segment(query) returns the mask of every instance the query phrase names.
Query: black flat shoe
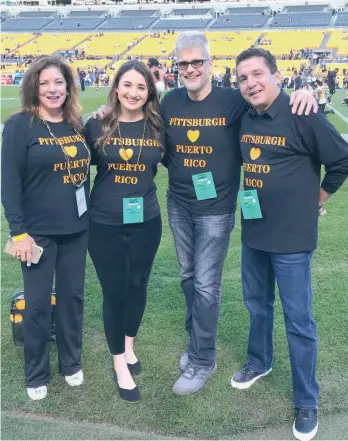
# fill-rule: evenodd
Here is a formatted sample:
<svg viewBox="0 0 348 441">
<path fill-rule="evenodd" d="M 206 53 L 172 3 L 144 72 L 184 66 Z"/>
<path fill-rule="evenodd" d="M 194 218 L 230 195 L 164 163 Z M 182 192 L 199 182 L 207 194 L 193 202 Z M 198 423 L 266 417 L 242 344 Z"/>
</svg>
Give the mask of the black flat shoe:
<svg viewBox="0 0 348 441">
<path fill-rule="evenodd" d="M 141 371 L 141 364 L 139 360 L 136 363 L 132 364 L 127 363 L 127 364 L 129 371 L 133 377 L 134 376 L 139 375 Z"/>
<path fill-rule="evenodd" d="M 136 385 L 135 388 L 131 390 L 122 388 L 118 385 L 117 376 L 116 372 L 114 372 L 114 380 L 116 383 L 120 397 L 125 400 L 132 403 L 136 403 L 140 401 L 140 391 L 139 389 Z"/>
</svg>

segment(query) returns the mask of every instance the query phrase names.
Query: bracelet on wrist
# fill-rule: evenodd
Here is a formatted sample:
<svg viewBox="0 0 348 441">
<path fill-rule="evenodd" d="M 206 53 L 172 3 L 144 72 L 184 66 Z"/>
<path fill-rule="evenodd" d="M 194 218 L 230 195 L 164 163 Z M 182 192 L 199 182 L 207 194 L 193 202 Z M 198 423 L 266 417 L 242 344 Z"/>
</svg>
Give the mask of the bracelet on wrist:
<svg viewBox="0 0 348 441">
<path fill-rule="evenodd" d="M 13 236 L 12 239 L 14 242 L 18 242 L 28 236 L 28 234 L 26 233 L 24 233 L 20 235 Z"/>
</svg>

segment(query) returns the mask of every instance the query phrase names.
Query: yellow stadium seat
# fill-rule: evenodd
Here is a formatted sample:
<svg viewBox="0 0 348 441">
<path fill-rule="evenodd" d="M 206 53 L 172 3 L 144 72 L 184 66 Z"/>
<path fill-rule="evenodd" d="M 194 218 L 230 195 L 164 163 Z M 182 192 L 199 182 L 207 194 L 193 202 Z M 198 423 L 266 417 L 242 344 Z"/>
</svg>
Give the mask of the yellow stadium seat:
<svg viewBox="0 0 348 441">
<path fill-rule="evenodd" d="M 242 51 L 248 48 L 255 43 L 261 34 L 261 31 L 244 31 L 238 32 L 210 32 L 205 34 L 208 39 L 210 43 L 211 54 L 220 57 L 226 57 L 228 56 L 235 57 Z"/>
<path fill-rule="evenodd" d="M 337 48 L 338 50 L 338 54 L 341 55 L 347 55 L 348 53 L 348 32 L 344 33 L 341 31 L 331 31 L 331 35 L 327 44 L 327 48 L 333 49 Z M 342 38 L 346 38 L 345 40 Z"/>
<path fill-rule="evenodd" d="M 125 51 L 133 44 L 139 39 L 143 37 L 144 34 L 134 33 L 125 33 L 121 34 L 113 33 L 106 33 L 99 37 L 99 34 L 91 35 L 84 41 L 76 47 L 80 51 L 84 50 L 86 55 L 112 56 L 119 55 Z"/>
<path fill-rule="evenodd" d="M 17 46 L 23 45 L 25 43 L 37 37 L 35 35 L 26 33 L 27 34 L 16 34 L 2 33 L 1 36 L 1 52 L 2 54 L 6 53 L 6 49 L 9 49 L 11 52 L 17 48 Z"/>
<path fill-rule="evenodd" d="M 271 44 L 264 45 L 260 45 L 261 48 L 268 50 L 276 56 L 280 56 L 283 54 L 288 54 L 292 48 L 294 51 L 307 48 L 312 49 L 318 49 L 324 37 L 325 32 L 316 30 L 300 30 L 292 31 L 286 30 L 288 31 L 268 31 L 263 38 L 263 40 L 271 40 Z"/>
<path fill-rule="evenodd" d="M 89 34 L 80 34 L 58 33 L 52 34 L 42 34 L 35 39 L 18 49 L 18 53 L 21 55 L 50 55 L 59 50 L 70 50 L 74 48 L 78 43 L 87 38 Z"/>
</svg>

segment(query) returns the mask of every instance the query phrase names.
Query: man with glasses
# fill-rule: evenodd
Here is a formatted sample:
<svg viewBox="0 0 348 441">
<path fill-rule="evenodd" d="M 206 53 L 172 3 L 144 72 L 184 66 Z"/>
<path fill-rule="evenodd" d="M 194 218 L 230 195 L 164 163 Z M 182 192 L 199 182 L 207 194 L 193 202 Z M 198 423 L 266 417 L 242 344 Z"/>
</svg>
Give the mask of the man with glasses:
<svg viewBox="0 0 348 441">
<path fill-rule="evenodd" d="M 220 306 L 222 271 L 235 218 L 236 201 L 240 180 L 241 156 L 239 144 L 239 131 L 241 119 L 248 108 L 240 93 L 231 89 L 212 87 L 210 80 L 213 62 L 210 56 L 209 43 L 204 34 L 197 32 L 181 33 L 176 41 L 175 52 L 179 77 L 185 88 L 173 90 L 162 99 L 161 111 L 165 126 L 167 155 L 164 161 L 169 173 L 169 187 L 167 197 L 168 218 L 174 239 L 181 275 L 181 284 L 186 302 L 186 326 L 189 336 L 188 351 L 180 358 L 180 368 L 183 372 L 175 384 L 173 390 L 177 395 L 185 395 L 199 391 L 216 369 L 215 352 L 217 327 Z M 298 113 L 302 113 L 307 103 L 315 102 L 308 91 L 297 92 L 296 105 L 302 100 Z"/>
</svg>

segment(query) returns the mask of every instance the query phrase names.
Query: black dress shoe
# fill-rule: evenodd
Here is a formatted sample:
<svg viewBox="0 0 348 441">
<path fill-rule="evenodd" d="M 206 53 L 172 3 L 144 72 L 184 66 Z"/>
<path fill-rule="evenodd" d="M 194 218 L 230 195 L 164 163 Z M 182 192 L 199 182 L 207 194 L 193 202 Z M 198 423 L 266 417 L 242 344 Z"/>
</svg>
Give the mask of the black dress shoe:
<svg viewBox="0 0 348 441">
<path fill-rule="evenodd" d="M 139 360 L 136 363 L 132 364 L 127 363 L 128 368 L 132 376 L 135 376 L 140 374 L 141 370 L 141 364 Z"/>
<path fill-rule="evenodd" d="M 114 381 L 115 381 L 121 398 L 127 401 L 132 403 L 136 403 L 140 401 L 140 391 L 138 387 L 136 386 L 132 389 L 131 390 L 122 388 L 118 385 L 117 376 L 116 372 L 114 372 Z"/>
</svg>

